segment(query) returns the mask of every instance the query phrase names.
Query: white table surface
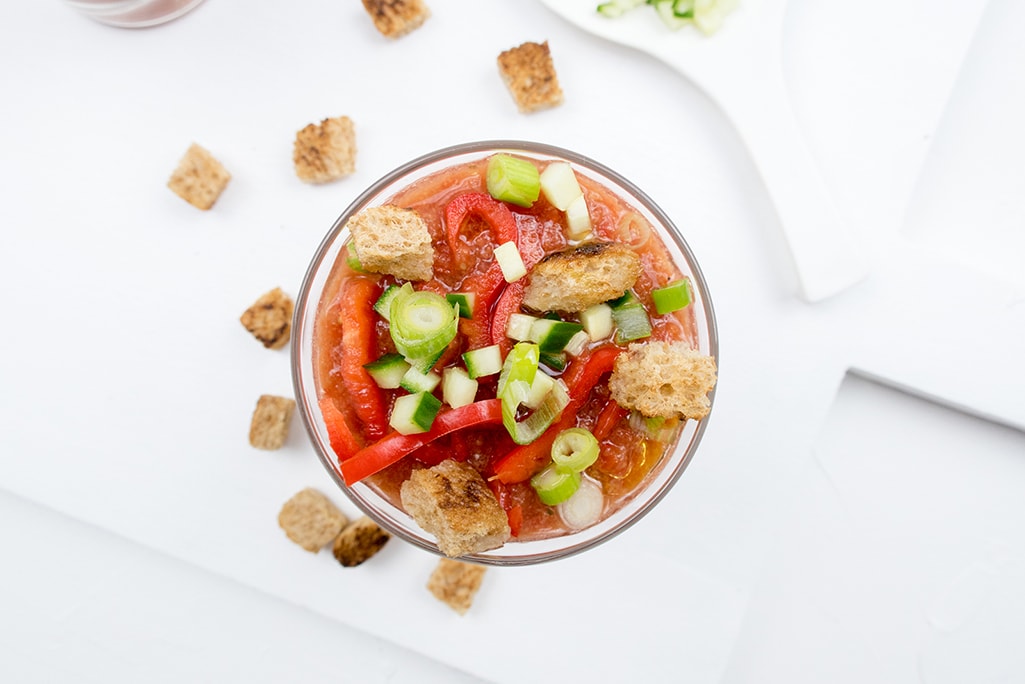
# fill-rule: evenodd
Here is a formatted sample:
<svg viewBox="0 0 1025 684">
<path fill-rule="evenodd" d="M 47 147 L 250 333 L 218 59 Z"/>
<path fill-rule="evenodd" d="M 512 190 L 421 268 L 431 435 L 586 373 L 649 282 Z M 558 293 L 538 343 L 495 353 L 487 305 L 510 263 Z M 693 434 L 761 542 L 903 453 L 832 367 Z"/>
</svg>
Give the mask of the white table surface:
<svg viewBox="0 0 1025 684">
<path fill-rule="evenodd" d="M 902 682 L 1021 681 L 1025 562 L 1025 399 L 1025 163 L 1025 46 L 1018 37 L 1025 6 L 1013 0 L 890 3 L 884 12 L 853 11 L 840 0 L 793 0 L 786 23 L 784 65 L 793 105 L 828 184 L 875 259 L 869 280 L 816 306 L 800 302 L 770 203 L 742 145 L 720 110 L 676 72 L 646 56 L 587 35 L 531 0 L 429 1 L 434 14 L 421 29 L 395 42 L 378 36 L 358 2 L 209 0 L 180 21 L 145 31 L 96 25 L 55 1 L 0 5 L 0 275 L 8 321 L 0 362 L 0 681 L 522 681 L 541 672 L 567 681 Z M 703 447 L 672 495 L 630 532 L 586 555 L 537 568 L 490 570 L 472 612 L 459 618 L 422 588 L 436 559 L 396 541 L 360 569 L 342 570 L 327 553 L 308 555 L 284 539 L 274 520 L 281 503 L 302 486 L 316 486 L 354 513 L 323 471 L 297 421 L 283 450 L 257 453 L 245 439 L 257 395 L 291 393 L 287 352 L 264 350 L 237 323 L 240 312 L 271 286 L 296 293 L 308 259 L 335 217 L 367 185 L 399 163 L 440 146 L 489 137 L 533 139 L 574 149 L 624 172 L 675 217 L 706 272 L 722 335 L 721 384 Z M 345 113 L 356 122 L 359 153 L 355 175 L 322 188 L 301 184 L 290 167 L 293 135 L 304 124 Z M 561 108 L 526 116 L 517 112 L 494 67 L 498 52 L 527 40 L 548 40 L 567 97 Z M 225 163 L 234 178 L 212 211 L 200 213 L 164 187 L 180 155 L 195 140 Z M 557 583 L 573 586 L 565 615 L 546 619 L 530 599 Z"/>
</svg>

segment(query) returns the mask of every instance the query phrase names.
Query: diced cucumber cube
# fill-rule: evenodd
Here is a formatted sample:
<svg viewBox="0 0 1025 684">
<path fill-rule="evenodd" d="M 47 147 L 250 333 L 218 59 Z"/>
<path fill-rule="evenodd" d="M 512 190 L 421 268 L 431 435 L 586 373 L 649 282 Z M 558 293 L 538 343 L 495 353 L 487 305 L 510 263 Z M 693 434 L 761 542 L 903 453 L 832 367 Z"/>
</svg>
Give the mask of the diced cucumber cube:
<svg viewBox="0 0 1025 684">
<path fill-rule="evenodd" d="M 501 269 L 506 282 L 514 282 L 525 276 L 527 272 L 523 261 L 515 242 L 509 241 L 498 245 L 494 250 L 494 255 Z"/>
<path fill-rule="evenodd" d="M 403 376 L 410 369 L 410 365 L 400 354 L 387 354 L 372 362 L 364 365 L 364 367 L 378 386 L 384 389 L 394 389 L 400 387 Z"/>
<path fill-rule="evenodd" d="M 533 323 L 540 319 L 526 314 L 516 313 L 511 314 L 507 323 L 506 336 L 517 341 L 526 341 L 530 338 L 530 333 Z"/>
<path fill-rule="evenodd" d="M 442 394 L 444 402 L 455 408 L 471 404 L 475 400 L 478 387 L 478 381 L 470 377 L 467 371 L 457 367 L 449 367 L 444 370 L 442 378 Z"/>
<path fill-rule="evenodd" d="M 432 392 L 441 381 L 441 376 L 433 371 L 423 372 L 415 367 L 410 366 L 400 381 L 400 386 L 404 389 L 412 393 L 425 392 Z"/>
<path fill-rule="evenodd" d="M 496 344 L 468 351 L 462 355 L 469 377 L 473 379 L 498 373 L 502 370 L 503 362 L 500 346 Z"/>
<path fill-rule="evenodd" d="M 429 430 L 442 405 L 441 401 L 428 392 L 422 392 L 414 394 L 404 395 L 395 400 L 389 422 L 390 426 L 398 432 L 403 435 L 422 433 Z"/>
<path fill-rule="evenodd" d="M 580 313 L 580 320 L 584 329 L 588 334 L 592 341 L 597 341 L 608 337 L 612 334 L 613 324 L 612 309 L 608 304 L 602 303 L 591 306 Z"/>
<path fill-rule="evenodd" d="M 446 300 L 458 307 L 458 315 L 462 318 L 472 318 L 475 301 L 475 294 L 470 291 L 465 293 L 449 293 L 445 295 Z"/>
<path fill-rule="evenodd" d="M 561 211 L 565 211 L 572 201 L 583 194 L 574 172 L 569 162 L 551 162 L 540 175 L 540 183 L 541 191 L 551 204 Z"/>
<path fill-rule="evenodd" d="M 562 352 L 571 338 L 583 329 L 581 324 L 544 318 L 535 320 L 532 324 L 529 335 L 529 340 L 537 343 L 541 352 L 550 353 Z"/>
<path fill-rule="evenodd" d="M 570 203 L 565 212 L 567 223 L 567 236 L 573 239 L 581 239 L 587 236 L 592 230 L 592 225 L 585 197 L 581 194 Z"/>
</svg>

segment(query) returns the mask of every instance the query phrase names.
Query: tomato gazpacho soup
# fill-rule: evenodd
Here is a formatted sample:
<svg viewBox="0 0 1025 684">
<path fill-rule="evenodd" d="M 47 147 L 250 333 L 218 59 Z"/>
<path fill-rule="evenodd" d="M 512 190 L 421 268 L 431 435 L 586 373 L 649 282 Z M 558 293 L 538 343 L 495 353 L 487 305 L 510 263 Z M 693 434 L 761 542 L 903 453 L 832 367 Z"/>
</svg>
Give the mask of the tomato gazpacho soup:
<svg viewBox="0 0 1025 684">
<path fill-rule="evenodd" d="M 437 539 L 438 548 L 448 556 L 474 555 L 513 542 L 528 542 L 575 534 L 603 521 L 629 502 L 665 463 L 684 425 L 707 417 L 716 380 L 716 358 L 700 351 L 694 278 L 685 275 L 648 219 L 620 194 L 563 159 L 539 159 L 511 152 L 498 152 L 436 170 L 347 218 L 348 239 L 331 266 L 313 318 L 312 365 L 319 409 L 345 486 L 363 483 Z"/>
</svg>

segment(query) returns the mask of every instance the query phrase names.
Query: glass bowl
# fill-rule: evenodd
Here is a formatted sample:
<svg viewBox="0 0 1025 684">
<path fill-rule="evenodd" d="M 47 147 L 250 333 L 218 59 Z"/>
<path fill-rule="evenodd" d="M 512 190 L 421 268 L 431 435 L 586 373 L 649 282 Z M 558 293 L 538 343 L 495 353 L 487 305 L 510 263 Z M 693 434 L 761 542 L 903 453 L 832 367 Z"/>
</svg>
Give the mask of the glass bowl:
<svg viewBox="0 0 1025 684">
<path fill-rule="evenodd" d="M 373 184 L 345 209 L 329 230 L 312 259 L 297 297 L 291 347 L 293 382 L 300 414 L 318 456 L 337 485 L 360 510 L 395 536 L 437 555 L 442 555 L 432 536 L 421 529 L 412 518 L 362 481 L 351 487 L 345 484 L 318 407 L 319 394 L 313 368 L 314 324 L 322 292 L 332 269 L 350 235 L 345 226 L 350 217 L 368 207 L 383 204 L 408 185 L 451 166 L 482 159 L 501 152 L 541 161 L 563 160 L 570 162 L 577 173 L 598 182 L 619 195 L 648 221 L 665 246 L 677 268 L 691 279 L 698 350 L 718 360 L 718 342 L 714 313 L 703 276 L 694 255 L 671 219 L 640 189 L 608 167 L 575 152 L 536 142 L 500 140 L 465 143 L 440 149 L 403 164 Z M 526 565 L 567 557 L 605 542 L 637 522 L 669 492 L 694 456 L 710 418 L 686 421 L 658 463 L 628 501 L 603 520 L 590 527 L 561 536 L 521 542 L 514 539 L 496 550 L 460 557 L 464 560 L 493 565 Z M 714 388 L 708 398 L 714 403 Z"/>
</svg>

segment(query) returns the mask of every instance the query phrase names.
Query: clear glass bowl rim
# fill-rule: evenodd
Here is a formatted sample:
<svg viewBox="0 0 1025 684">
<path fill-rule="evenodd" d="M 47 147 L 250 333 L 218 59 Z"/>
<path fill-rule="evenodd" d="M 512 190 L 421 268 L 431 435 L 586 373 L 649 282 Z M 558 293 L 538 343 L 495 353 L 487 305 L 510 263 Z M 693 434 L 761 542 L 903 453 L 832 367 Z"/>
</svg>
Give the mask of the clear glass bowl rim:
<svg viewBox="0 0 1025 684">
<path fill-rule="evenodd" d="M 296 299 L 290 348 L 293 385 L 302 421 L 318 457 L 338 487 L 361 511 L 392 534 L 435 555 L 444 556 L 430 537 L 416 526 L 406 527 L 397 523 L 354 490 L 345 484 L 338 469 L 333 452 L 322 447 L 326 437 L 315 422 L 319 408 L 307 401 L 306 382 L 315 387 L 314 378 L 304 378 L 302 366 L 303 341 L 308 337 L 306 319 L 308 309 L 319 305 L 319 291 L 311 302 L 311 285 L 322 267 L 332 268 L 334 261 L 325 264 L 325 260 L 350 217 L 380 195 L 382 191 L 413 172 L 447 160 L 453 165 L 498 152 L 565 160 L 619 186 L 629 194 L 626 199 L 650 212 L 656 219 L 655 231 L 663 238 L 670 238 L 683 255 L 704 315 L 703 319 L 709 354 L 719 363 L 718 330 L 706 280 L 692 251 L 673 221 L 645 192 L 617 172 L 585 155 L 551 144 L 511 139 L 467 142 L 436 149 L 400 165 L 374 182 L 345 208 L 321 242 L 308 267 Z M 711 410 L 703 420 L 693 421 L 694 431 L 686 445 L 677 440 L 666 462 L 657 468 L 660 472 L 670 469 L 653 492 L 651 477 L 633 496 L 631 502 L 638 509 L 612 527 L 595 536 L 583 535 L 587 530 L 537 542 L 510 542 L 497 551 L 507 551 L 511 547 L 524 547 L 525 553 L 512 555 L 487 552 L 460 557 L 459 560 L 498 566 L 530 565 L 568 557 L 603 543 L 622 533 L 642 518 L 669 493 L 693 458 L 711 417 Z M 525 547 L 539 544 L 547 548 L 532 552 Z M 708 395 L 713 409 L 716 389 Z M 367 487 L 374 499 L 380 498 Z M 676 453 L 685 446 L 685 454 Z"/>
</svg>

